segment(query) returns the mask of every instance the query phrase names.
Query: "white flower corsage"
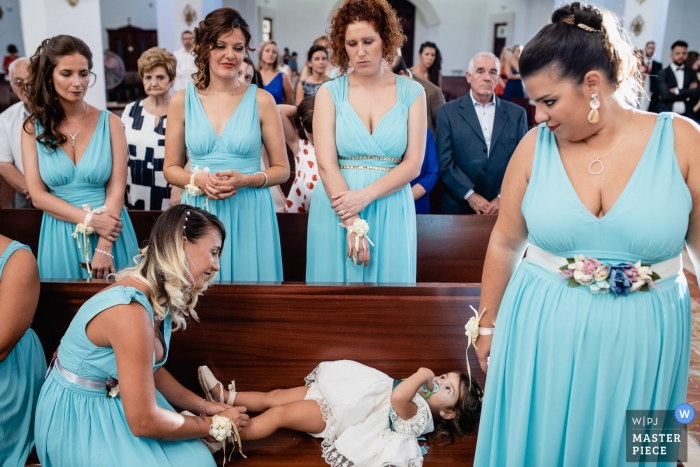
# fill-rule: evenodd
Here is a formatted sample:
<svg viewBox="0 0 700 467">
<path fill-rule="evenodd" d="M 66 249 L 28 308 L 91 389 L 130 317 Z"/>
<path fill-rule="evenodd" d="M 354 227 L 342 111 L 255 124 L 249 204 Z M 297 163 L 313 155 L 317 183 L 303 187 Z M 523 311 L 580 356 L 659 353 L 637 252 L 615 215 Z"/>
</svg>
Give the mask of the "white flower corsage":
<svg viewBox="0 0 700 467">
<path fill-rule="evenodd" d="M 117 397 L 120 393 L 118 382 L 115 378 L 108 377 L 106 384 L 106 398 L 113 398 Z"/>
<path fill-rule="evenodd" d="M 224 458 L 222 462 L 222 467 L 225 465 L 226 459 L 226 452 L 225 454 L 227 440 L 234 444 L 238 444 L 239 451 L 244 458 L 246 458 L 242 451 L 242 446 L 240 436 L 234 423 L 229 418 L 218 415 L 213 415 L 209 431 L 209 434 L 222 444 L 224 452 Z M 232 450 L 229 460 L 233 453 Z"/>
<path fill-rule="evenodd" d="M 479 335 L 489 335 L 493 334 L 495 328 L 484 328 L 480 327 L 480 320 L 483 316 L 486 310 L 485 308 L 480 314 L 473 306 L 469 305 L 476 316 L 471 317 L 465 326 L 465 334 L 468 338 L 468 343 L 466 349 L 466 361 L 470 378 L 470 386 L 471 384 L 471 376 L 468 352 L 469 347 L 473 345 L 474 349 L 478 350 L 476 343 Z"/>
<path fill-rule="evenodd" d="M 357 264 L 357 258 L 359 253 L 361 240 L 363 237 L 367 239 L 368 243 L 373 246 L 375 246 L 367 234 L 370 229 L 369 225 L 366 220 L 360 218 L 356 218 L 351 226 L 344 226 L 341 222 L 340 226 L 345 228 L 347 231 L 355 234 L 355 246 L 352 252 L 352 258 L 354 263 Z"/>
<path fill-rule="evenodd" d="M 90 223 L 94 214 L 100 215 L 106 207 L 104 205 L 98 208 L 91 210 L 89 204 L 83 204 L 82 209 L 87 212 L 84 222 L 77 224 L 75 229 L 71 236 L 76 239 L 77 245 L 78 248 L 83 250 L 85 262 L 80 265 L 85 268 L 91 277 L 91 272 L 90 255 L 91 245 L 89 236 L 95 232 L 93 228 L 89 226 Z M 82 244 L 79 238 L 82 234 Z"/>
<path fill-rule="evenodd" d="M 189 205 L 189 195 L 196 197 L 199 196 L 204 195 L 204 191 L 200 188 L 195 185 L 194 179 L 197 174 L 202 173 L 209 174 L 210 170 L 208 167 L 201 169 L 196 165 L 191 171 L 190 183 L 184 186 L 186 197 L 185 203 Z M 207 199 L 206 204 L 207 212 L 208 210 L 208 201 Z"/>
</svg>

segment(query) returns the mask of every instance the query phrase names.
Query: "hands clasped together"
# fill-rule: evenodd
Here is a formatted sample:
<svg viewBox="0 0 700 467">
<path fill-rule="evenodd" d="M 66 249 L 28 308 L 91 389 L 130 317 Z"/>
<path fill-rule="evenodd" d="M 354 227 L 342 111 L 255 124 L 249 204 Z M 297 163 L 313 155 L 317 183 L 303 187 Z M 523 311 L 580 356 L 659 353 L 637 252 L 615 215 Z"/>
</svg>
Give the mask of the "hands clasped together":
<svg viewBox="0 0 700 467">
<path fill-rule="evenodd" d="M 364 264 L 365 268 L 369 268 L 370 258 L 370 250 L 369 245 L 371 242 L 366 234 L 369 230 L 368 224 L 359 217 L 359 213 L 369 204 L 370 200 L 367 194 L 362 190 L 348 190 L 339 193 L 331 197 L 331 206 L 338 216 L 341 222 L 341 226 L 347 229 L 347 249 L 346 253 L 347 257 L 352 259 L 355 264 Z"/>
<path fill-rule="evenodd" d="M 252 177 L 233 170 L 227 170 L 210 174 L 202 172 L 198 173 L 194 176 L 194 184 L 201 189 L 208 199 L 215 200 L 223 200 L 231 197 L 237 194 L 237 189 L 240 188 L 250 186 L 250 182 Z"/>
</svg>

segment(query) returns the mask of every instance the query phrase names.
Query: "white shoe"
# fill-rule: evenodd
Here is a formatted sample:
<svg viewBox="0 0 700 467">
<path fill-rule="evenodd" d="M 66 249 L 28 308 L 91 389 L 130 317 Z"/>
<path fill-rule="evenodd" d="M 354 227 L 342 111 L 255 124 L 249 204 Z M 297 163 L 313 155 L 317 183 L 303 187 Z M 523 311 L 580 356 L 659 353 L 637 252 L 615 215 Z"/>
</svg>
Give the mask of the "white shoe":
<svg viewBox="0 0 700 467">
<path fill-rule="evenodd" d="M 219 381 L 216 378 L 208 367 L 205 365 L 198 368 L 198 378 L 200 385 L 204 392 L 207 400 L 212 401 L 214 400 L 211 393 L 211 390 L 218 385 L 220 390 L 219 395 L 219 402 L 224 403 L 224 389 L 223 384 Z M 228 399 L 225 403 L 229 405 L 233 406 L 237 393 L 235 389 L 235 381 L 232 381 L 228 386 L 229 395 Z"/>
</svg>

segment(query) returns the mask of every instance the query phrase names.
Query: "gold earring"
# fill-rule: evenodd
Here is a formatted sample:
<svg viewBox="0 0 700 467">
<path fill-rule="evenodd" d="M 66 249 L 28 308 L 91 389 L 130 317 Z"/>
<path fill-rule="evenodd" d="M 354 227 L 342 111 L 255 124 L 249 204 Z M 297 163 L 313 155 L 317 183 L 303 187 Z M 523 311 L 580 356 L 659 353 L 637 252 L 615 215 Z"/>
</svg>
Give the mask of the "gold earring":
<svg viewBox="0 0 700 467">
<path fill-rule="evenodd" d="M 588 119 L 589 123 L 594 124 L 599 122 L 600 115 L 598 110 L 600 106 L 599 95 L 597 94 L 592 94 L 591 96 L 590 107 L 591 109 L 588 115 Z"/>
</svg>

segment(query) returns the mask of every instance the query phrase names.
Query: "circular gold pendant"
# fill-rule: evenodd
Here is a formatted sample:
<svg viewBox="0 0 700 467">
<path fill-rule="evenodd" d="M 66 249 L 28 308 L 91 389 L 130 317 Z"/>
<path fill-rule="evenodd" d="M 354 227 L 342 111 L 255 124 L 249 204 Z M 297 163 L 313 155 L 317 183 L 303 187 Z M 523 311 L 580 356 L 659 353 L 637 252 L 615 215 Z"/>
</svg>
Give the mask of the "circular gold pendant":
<svg viewBox="0 0 700 467">
<path fill-rule="evenodd" d="M 596 159 L 590 163 L 588 169 L 589 173 L 594 174 L 592 175 L 597 175 L 603 172 L 604 170 L 604 166 L 603 162 L 599 159 Z M 600 165 L 600 170 L 595 172 L 592 170 L 595 163 L 601 164 Z"/>
</svg>

